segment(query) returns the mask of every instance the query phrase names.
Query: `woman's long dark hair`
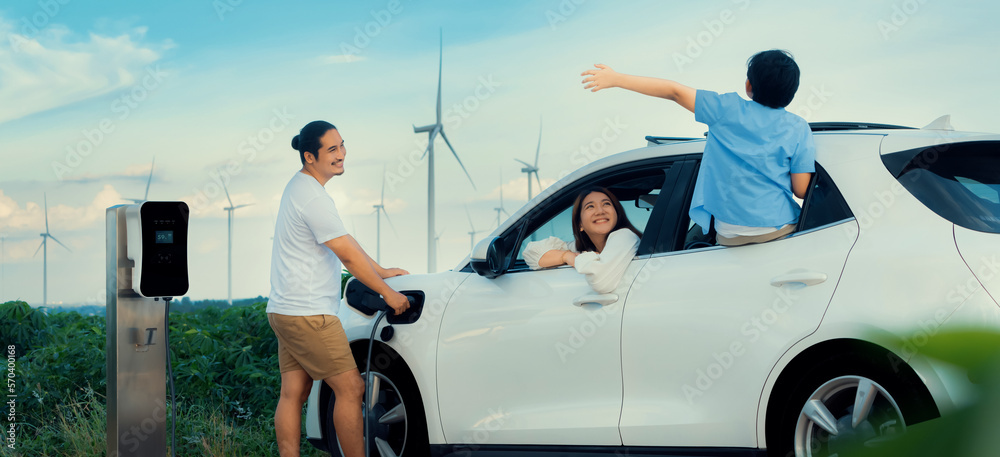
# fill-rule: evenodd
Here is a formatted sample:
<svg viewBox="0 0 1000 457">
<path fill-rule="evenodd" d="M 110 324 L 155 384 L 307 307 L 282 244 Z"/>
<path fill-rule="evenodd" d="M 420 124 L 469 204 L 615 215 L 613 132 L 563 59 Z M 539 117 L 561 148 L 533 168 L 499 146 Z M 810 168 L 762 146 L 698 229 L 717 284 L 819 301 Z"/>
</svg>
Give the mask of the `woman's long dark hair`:
<svg viewBox="0 0 1000 457">
<path fill-rule="evenodd" d="M 607 196 L 612 203 L 617 216 L 617 222 L 612 232 L 623 228 L 627 228 L 641 238 L 642 234 L 628 219 L 623 207 L 617 198 L 609 191 L 606 188 L 598 186 L 592 186 L 585 189 L 578 194 L 573 204 L 572 223 L 575 241 L 575 247 L 578 252 L 597 251 L 596 247 L 590 238 L 585 232 L 581 231 L 581 220 L 582 204 L 587 195 L 594 192 L 598 192 Z"/>
</svg>

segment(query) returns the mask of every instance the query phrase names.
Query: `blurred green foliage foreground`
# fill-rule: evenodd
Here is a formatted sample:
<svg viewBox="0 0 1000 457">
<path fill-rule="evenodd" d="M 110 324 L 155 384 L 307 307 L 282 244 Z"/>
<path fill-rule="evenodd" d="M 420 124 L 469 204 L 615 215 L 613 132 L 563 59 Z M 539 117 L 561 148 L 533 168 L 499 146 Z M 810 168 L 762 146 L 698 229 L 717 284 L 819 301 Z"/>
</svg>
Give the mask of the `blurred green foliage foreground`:
<svg viewBox="0 0 1000 457">
<path fill-rule="evenodd" d="M 178 408 L 176 438 L 178 456 L 277 456 L 273 425 L 273 414 L 280 388 L 277 354 L 277 342 L 267 321 L 264 302 L 252 305 L 225 309 L 207 308 L 194 312 L 170 313 L 171 348 Z M 15 450 L 3 445 L 1 456 L 104 456 L 106 452 L 106 323 L 104 315 L 84 316 L 75 312 L 46 313 L 21 301 L 0 304 L 0 340 L 6 357 L 8 345 L 15 345 L 15 373 L 17 433 Z M 325 456 L 304 443 L 302 455 Z M 1 422 L 7 427 L 7 406 Z"/>
</svg>

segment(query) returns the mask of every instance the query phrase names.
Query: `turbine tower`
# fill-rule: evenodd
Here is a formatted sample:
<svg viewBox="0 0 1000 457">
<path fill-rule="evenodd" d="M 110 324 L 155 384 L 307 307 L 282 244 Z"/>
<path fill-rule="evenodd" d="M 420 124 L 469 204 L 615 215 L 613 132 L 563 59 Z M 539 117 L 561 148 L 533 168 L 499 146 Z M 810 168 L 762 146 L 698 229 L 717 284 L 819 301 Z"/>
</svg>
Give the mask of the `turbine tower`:
<svg viewBox="0 0 1000 457">
<path fill-rule="evenodd" d="M 534 175 L 539 187 L 539 191 L 541 191 L 542 187 L 538 174 L 539 169 L 538 166 L 542 129 L 542 122 L 540 117 L 540 124 L 538 145 L 536 149 L 536 154 L 534 162 L 534 165 L 530 164 L 519 159 L 513 159 L 521 163 L 526 166 L 520 170 L 527 174 L 528 188 L 528 200 L 530 201 L 532 197 L 532 187 L 531 178 L 533 173 Z"/>
<path fill-rule="evenodd" d="M 234 212 L 237 209 L 252 205 L 250 204 L 234 205 L 229 195 L 225 182 L 220 180 L 221 181 L 226 194 L 229 206 L 223 209 L 228 212 L 228 290 L 228 302 L 229 306 L 232 306 L 232 247 Z"/>
<path fill-rule="evenodd" d="M 442 137 L 468 178 L 474 189 L 476 189 L 474 182 L 455 151 L 443 130 L 442 119 L 442 102 L 441 97 L 443 50 L 443 32 L 439 38 L 439 75 L 436 105 L 436 123 L 420 127 L 414 126 L 414 133 L 428 133 L 428 144 L 424 156 L 428 157 L 428 226 L 427 230 L 428 256 L 428 273 L 436 272 L 435 227 L 435 192 L 434 169 L 434 144 L 438 134 Z"/>
<path fill-rule="evenodd" d="M 155 155 L 152 161 L 149 175 L 145 192 L 143 199 L 139 199 L 125 198 L 125 200 L 131 201 L 134 203 L 140 203 L 148 201 L 148 195 L 153 174 L 153 169 L 155 165 Z"/>
<path fill-rule="evenodd" d="M 497 227 L 501 226 L 500 225 L 501 219 L 501 212 L 505 214 L 509 217 L 511 215 L 503 208 L 503 191 L 502 187 L 503 187 L 502 173 L 501 171 L 500 178 L 501 183 L 500 188 L 500 203 L 498 207 L 494 208 L 497 212 Z"/>
<path fill-rule="evenodd" d="M 377 240 L 376 259 L 376 263 L 380 263 L 380 236 L 381 232 L 380 227 L 381 215 L 384 214 L 394 233 L 396 233 L 395 229 L 384 206 L 385 180 L 385 167 L 383 173 L 383 178 L 381 198 L 379 204 L 373 205 L 374 211 L 377 217 L 377 231 L 376 236 Z"/>
<path fill-rule="evenodd" d="M 68 251 L 73 252 L 57 239 L 49 233 L 49 229 L 47 213 L 47 195 L 43 194 L 45 209 L 45 232 L 39 235 L 44 239 L 34 254 L 36 256 L 39 250 L 43 251 L 43 306 L 48 305 L 47 298 L 47 240 L 50 238 Z"/>
</svg>

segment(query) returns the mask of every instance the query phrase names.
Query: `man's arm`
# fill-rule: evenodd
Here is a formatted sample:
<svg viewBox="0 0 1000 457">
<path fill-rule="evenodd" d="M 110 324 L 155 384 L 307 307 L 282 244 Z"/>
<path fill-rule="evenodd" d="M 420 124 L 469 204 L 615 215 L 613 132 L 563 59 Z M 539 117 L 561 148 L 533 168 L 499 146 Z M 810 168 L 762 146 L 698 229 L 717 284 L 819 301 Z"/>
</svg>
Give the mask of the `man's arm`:
<svg viewBox="0 0 1000 457">
<path fill-rule="evenodd" d="M 618 87 L 646 95 L 672 100 L 689 111 L 694 112 L 695 104 L 696 90 L 671 80 L 630 75 L 619 73 L 604 64 L 595 64 L 598 69 L 585 71 L 581 75 L 591 75 L 583 80 L 584 88 L 595 92 L 599 90 L 614 87 Z"/>
<path fill-rule="evenodd" d="M 385 268 L 381 267 L 378 263 L 367 254 L 367 252 L 362 250 L 362 251 L 369 262 L 375 270 L 378 275 L 383 279 L 396 276 L 407 275 L 410 273 L 404 269 L 398 268 Z"/>
<path fill-rule="evenodd" d="M 351 235 L 344 235 L 324 243 L 341 261 L 346 269 L 356 278 L 382 296 L 389 305 L 395 310 L 397 315 L 403 312 L 410 306 L 406 297 L 396 291 L 386 284 L 382 277 L 376 269 L 376 263 L 372 261 Z"/>
</svg>

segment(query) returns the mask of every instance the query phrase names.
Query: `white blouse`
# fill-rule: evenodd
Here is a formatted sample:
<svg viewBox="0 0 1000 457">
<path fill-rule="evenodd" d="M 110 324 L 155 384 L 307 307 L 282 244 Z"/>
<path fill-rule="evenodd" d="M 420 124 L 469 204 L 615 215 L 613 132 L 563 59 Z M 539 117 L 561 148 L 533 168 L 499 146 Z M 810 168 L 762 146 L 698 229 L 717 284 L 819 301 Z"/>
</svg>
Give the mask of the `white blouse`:
<svg viewBox="0 0 1000 457">
<path fill-rule="evenodd" d="M 640 241 L 638 236 L 629 229 L 619 229 L 609 234 L 604 250 L 600 253 L 590 251 L 581 253 L 575 258 L 574 267 L 578 272 L 584 274 L 587 281 L 597 293 L 610 293 L 616 289 L 624 273 L 630 262 L 634 257 Z M 575 244 L 571 245 L 556 237 L 550 237 L 546 239 L 528 243 L 523 254 L 524 260 L 533 271 L 541 268 L 538 262 L 545 253 L 552 250 L 568 250 L 576 253 Z"/>
</svg>

